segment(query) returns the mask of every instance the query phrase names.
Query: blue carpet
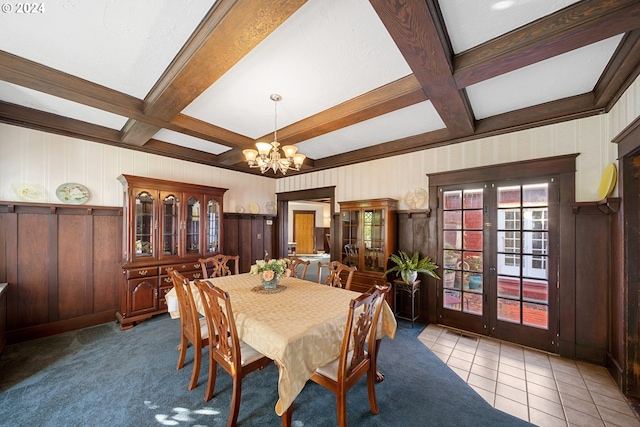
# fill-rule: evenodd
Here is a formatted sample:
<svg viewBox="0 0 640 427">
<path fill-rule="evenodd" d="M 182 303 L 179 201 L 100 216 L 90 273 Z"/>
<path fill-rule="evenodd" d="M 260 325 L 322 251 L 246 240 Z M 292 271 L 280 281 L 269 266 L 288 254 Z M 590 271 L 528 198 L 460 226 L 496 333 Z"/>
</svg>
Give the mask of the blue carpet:
<svg viewBox="0 0 640 427">
<path fill-rule="evenodd" d="M 225 426 L 227 421 L 231 394 L 230 376 L 219 370 L 215 397 L 207 403 L 203 399 L 208 367 L 206 351 L 198 385 L 193 391 L 187 391 L 192 365 L 192 351 L 188 350 L 185 368 L 176 370 L 179 321 L 162 314 L 127 331 L 120 331 L 116 322 L 6 347 L 0 357 L 0 426 Z M 530 424 L 493 408 L 486 402 L 416 338 L 423 327 L 410 328 L 401 321 L 395 339 L 383 339 L 378 366 L 387 378 L 376 386 L 380 414 L 374 415 L 370 412 L 364 378 L 350 390 L 347 401 L 348 421 L 352 426 L 523 426 Z M 253 373 L 245 377 L 238 426 L 279 426 L 282 422 L 273 409 L 277 398 L 277 368 L 272 364 L 264 370 Z M 293 421 L 293 427 L 337 425 L 334 394 L 310 381 L 296 400 Z"/>
</svg>

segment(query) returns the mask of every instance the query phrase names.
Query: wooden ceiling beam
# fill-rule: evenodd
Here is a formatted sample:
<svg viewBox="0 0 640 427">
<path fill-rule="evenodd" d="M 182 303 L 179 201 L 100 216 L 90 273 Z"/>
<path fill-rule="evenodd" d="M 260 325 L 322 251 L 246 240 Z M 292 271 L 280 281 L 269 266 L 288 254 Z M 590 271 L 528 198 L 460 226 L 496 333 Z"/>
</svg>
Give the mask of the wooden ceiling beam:
<svg viewBox="0 0 640 427">
<path fill-rule="evenodd" d="M 61 135 L 114 145 L 122 146 L 119 137 L 119 131 L 117 130 L 98 125 L 85 122 L 79 120 L 25 107 L 18 105 L 0 101 L 0 122 Z"/>
<path fill-rule="evenodd" d="M 594 89 L 595 105 L 602 107 L 608 112 L 623 93 L 633 82 L 640 74 L 640 30 L 635 30 L 626 34 L 600 78 Z"/>
<path fill-rule="evenodd" d="M 142 111 L 145 101 L 134 97 L 71 75 L 46 66 L 0 50 L 0 80 L 92 107 L 125 117 L 144 118 Z"/>
<path fill-rule="evenodd" d="M 453 136 L 472 134 L 474 130 L 474 121 L 469 102 L 464 91 L 459 90 L 453 77 L 451 62 L 452 55 L 445 32 L 441 16 L 433 0 L 370 0 L 371 4 L 420 83 L 425 93 Z"/>
<path fill-rule="evenodd" d="M 164 126 L 167 129 L 186 134 L 202 139 L 207 140 L 236 149 L 243 149 L 248 147 L 255 143 L 253 139 L 244 136 L 228 130 L 186 115 L 179 114 L 168 124 Z"/>
<path fill-rule="evenodd" d="M 458 88 L 463 88 L 535 63 L 640 27 L 640 3 L 636 0 L 584 0 L 487 42 L 457 55 L 453 59 L 454 77 Z"/>
<path fill-rule="evenodd" d="M 145 114 L 169 122 L 202 93 L 270 34 L 304 4 L 307 0 L 220 0 L 212 9 L 203 20 L 201 24 L 145 99 Z M 159 127 L 137 120 L 130 120 L 125 126 L 122 133 L 122 141 L 136 145 L 144 145 L 157 131 Z"/>
<path fill-rule="evenodd" d="M 392 112 L 398 109 L 410 106 L 428 100 L 420 84 L 413 74 L 351 99 L 343 103 L 278 130 L 279 141 L 283 144 L 294 144 Z M 270 133 L 257 140 L 269 139 L 272 133 Z"/>
</svg>

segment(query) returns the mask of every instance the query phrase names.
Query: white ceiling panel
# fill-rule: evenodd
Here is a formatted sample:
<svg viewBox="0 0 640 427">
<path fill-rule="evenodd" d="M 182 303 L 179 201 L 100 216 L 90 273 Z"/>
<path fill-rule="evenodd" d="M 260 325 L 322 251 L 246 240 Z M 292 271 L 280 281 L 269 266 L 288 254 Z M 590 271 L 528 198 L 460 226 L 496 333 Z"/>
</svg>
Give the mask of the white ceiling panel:
<svg viewBox="0 0 640 427">
<path fill-rule="evenodd" d="M 354 125 L 319 136 L 297 144 L 300 153 L 314 159 L 318 159 L 344 153 L 389 141 L 403 138 L 444 128 L 445 125 L 429 100 Z"/>
<path fill-rule="evenodd" d="M 44 12 L 26 14 L 16 13 L 17 2 L 8 2 L 14 8 L 13 13 L 0 13 L 0 49 L 13 54 L 84 79 L 143 99 L 190 36 L 215 1 L 211 0 L 58 0 L 43 3 Z"/>
<path fill-rule="evenodd" d="M 289 19 L 186 108 L 182 113 L 255 139 L 274 130 L 274 106 L 269 97 L 276 92 L 284 98 L 278 105 L 278 127 L 283 127 L 410 74 L 411 70 L 367 0 L 325 0 L 307 2 Z"/>
<path fill-rule="evenodd" d="M 456 54 L 469 49 L 508 32 L 577 2 L 579 0 L 445 0 L 439 2 L 442 13 L 450 38 L 453 49 Z"/>
<path fill-rule="evenodd" d="M 223 153 L 229 150 L 229 147 L 181 133 L 165 129 L 162 129 L 156 133 L 153 138 L 165 142 L 180 146 L 218 155 Z"/>
<path fill-rule="evenodd" d="M 480 119 L 514 110 L 536 105 L 558 99 L 586 93 L 593 89 L 601 74 L 619 43 L 622 36 L 616 36 L 611 38 L 505 74 L 468 87 L 467 92 L 470 101 L 476 118 Z"/>
</svg>

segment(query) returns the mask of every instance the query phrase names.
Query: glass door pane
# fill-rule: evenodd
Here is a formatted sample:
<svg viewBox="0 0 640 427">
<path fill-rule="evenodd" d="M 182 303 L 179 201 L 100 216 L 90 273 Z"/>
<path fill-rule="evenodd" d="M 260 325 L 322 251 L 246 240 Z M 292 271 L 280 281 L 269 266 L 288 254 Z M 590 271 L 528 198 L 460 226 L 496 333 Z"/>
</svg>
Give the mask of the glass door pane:
<svg viewBox="0 0 640 427">
<path fill-rule="evenodd" d="M 136 196 L 135 203 L 135 230 L 134 243 L 135 241 L 134 254 L 134 258 L 149 258 L 154 257 L 154 234 L 153 236 L 155 222 L 154 213 L 154 198 L 148 191 L 142 191 Z"/>
<path fill-rule="evenodd" d="M 200 223 L 201 225 L 200 216 L 200 201 L 198 198 L 191 196 L 186 200 L 186 222 L 185 226 L 186 246 L 186 254 L 200 254 Z"/>
<path fill-rule="evenodd" d="M 220 219 L 219 205 L 218 201 L 214 199 L 207 200 L 207 217 L 205 223 L 205 238 L 206 252 L 211 253 L 220 252 L 220 235 L 219 231 Z"/>
<path fill-rule="evenodd" d="M 360 211 L 356 210 L 343 210 L 341 214 L 342 257 L 343 263 L 349 266 L 356 266 L 360 270 L 364 267 L 360 266 L 358 249 L 360 245 L 359 237 L 360 235 L 359 221 Z"/>
<path fill-rule="evenodd" d="M 483 264 L 484 260 L 483 251 L 484 244 L 483 235 L 483 189 L 445 191 L 443 195 L 444 204 L 443 209 L 443 296 L 443 307 L 452 310 L 482 316 L 484 308 L 483 293 Z"/>
<path fill-rule="evenodd" d="M 384 210 L 380 209 L 365 209 L 363 212 L 363 237 L 365 254 L 364 263 L 364 270 L 366 271 L 383 273 L 385 270 L 385 225 Z"/>
<path fill-rule="evenodd" d="M 162 254 L 165 256 L 177 256 L 179 247 L 179 200 L 177 196 L 173 194 L 162 194 L 162 230 L 161 234 L 162 246 Z"/>
<path fill-rule="evenodd" d="M 497 318 L 502 321 L 544 329 L 549 329 L 549 237 L 548 218 L 549 214 L 548 199 L 548 183 L 526 185 L 497 187 L 497 274 Z"/>
</svg>

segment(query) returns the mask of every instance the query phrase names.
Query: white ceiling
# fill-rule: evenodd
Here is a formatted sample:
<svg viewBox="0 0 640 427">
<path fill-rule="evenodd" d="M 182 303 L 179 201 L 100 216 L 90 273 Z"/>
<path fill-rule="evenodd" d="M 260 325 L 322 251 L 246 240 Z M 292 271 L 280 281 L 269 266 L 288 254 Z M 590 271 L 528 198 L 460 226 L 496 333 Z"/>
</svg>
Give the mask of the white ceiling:
<svg viewBox="0 0 640 427">
<path fill-rule="evenodd" d="M 412 74 L 412 70 L 373 7 L 367 0 L 309 0 L 281 25 L 182 110 L 182 114 L 254 140 L 274 131 L 274 104 L 268 97 L 275 92 L 283 97 L 277 108 L 277 127 L 281 129 Z M 204 0 L 91 0 L 59 0 L 43 3 L 46 9 L 40 13 L 22 14 L 13 12 L 0 14 L 0 50 L 122 93 L 144 100 L 216 2 Z M 622 39 L 623 33 L 465 87 L 476 120 L 592 91 Z M 440 0 L 439 5 L 453 51 L 458 54 L 573 4 L 576 0 L 553 1 L 549 0 Z M 313 160 L 321 159 L 412 136 L 445 129 L 445 124 L 432 103 L 427 100 L 298 142 L 299 150 Z M 0 101 L 79 120 L 120 131 L 129 118 L 23 86 L 0 80 Z M 232 144 L 217 143 L 168 129 L 161 129 L 152 137 L 157 140 L 217 155 L 233 149 Z"/>
</svg>

